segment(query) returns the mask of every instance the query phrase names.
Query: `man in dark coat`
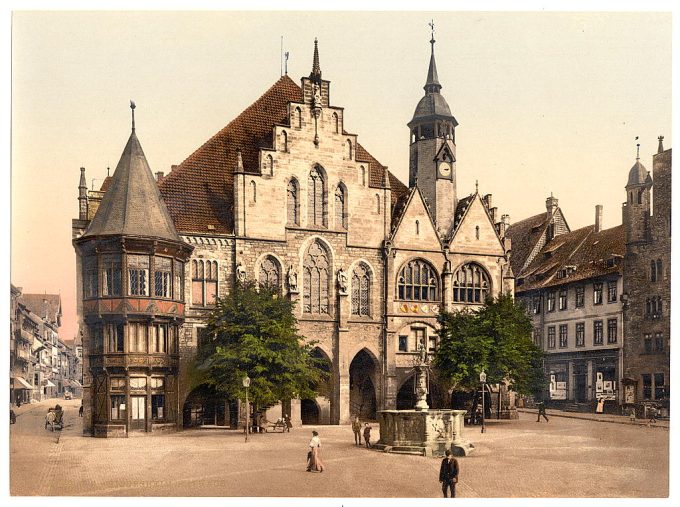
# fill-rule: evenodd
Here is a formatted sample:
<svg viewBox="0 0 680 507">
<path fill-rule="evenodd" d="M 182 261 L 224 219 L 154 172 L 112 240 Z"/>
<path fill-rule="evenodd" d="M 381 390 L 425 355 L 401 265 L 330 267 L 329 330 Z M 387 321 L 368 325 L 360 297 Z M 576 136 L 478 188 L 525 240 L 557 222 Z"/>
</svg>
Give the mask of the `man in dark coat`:
<svg viewBox="0 0 680 507">
<path fill-rule="evenodd" d="M 543 401 L 540 401 L 537 405 L 538 409 L 538 413 L 537 422 L 540 422 L 541 415 L 545 418 L 546 422 L 548 422 L 548 418 L 547 418 L 545 405 Z"/>
<path fill-rule="evenodd" d="M 457 460 L 452 455 L 450 449 L 445 451 L 446 456 L 442 461 L 440 469 L 439 482 L 442 483 L 442 489 L 444 498 L 447 498 L 447 491 L 450 487 L 451 494 L 451 498 L 455 498 L 455 492 L 456 484 L 458 481 L 459 468 Z"/>
</svg>

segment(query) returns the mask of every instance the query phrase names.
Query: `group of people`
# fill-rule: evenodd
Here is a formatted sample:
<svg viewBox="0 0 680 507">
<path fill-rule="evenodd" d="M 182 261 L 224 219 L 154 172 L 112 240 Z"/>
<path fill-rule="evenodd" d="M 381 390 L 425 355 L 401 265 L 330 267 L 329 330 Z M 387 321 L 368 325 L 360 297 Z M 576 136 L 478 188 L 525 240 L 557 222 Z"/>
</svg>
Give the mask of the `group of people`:
<svg viewBox="0 0 680 507">
<path fill-rule="evenodd" d="M 359 417 L 357 415 L 352 423 L 352 427 L 355 439 L 355 445 L 362 446 L 361 438 L 362 426 Z M 371 448 L 371 432 L 372 428 L 367 421 L 363 429 L 363 435 L 366 448 Z"/>
</svg>

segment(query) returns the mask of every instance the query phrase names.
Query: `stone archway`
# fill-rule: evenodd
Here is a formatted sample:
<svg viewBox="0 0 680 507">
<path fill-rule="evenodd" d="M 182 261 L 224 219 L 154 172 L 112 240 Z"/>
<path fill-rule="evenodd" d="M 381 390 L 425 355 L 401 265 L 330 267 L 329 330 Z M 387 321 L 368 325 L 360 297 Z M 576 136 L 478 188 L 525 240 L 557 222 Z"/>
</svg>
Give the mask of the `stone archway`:
<svg viewBox="0 0 680 507">
<path fill-rule="evenodd" d="M 206 426 L 221 426 L 235 428 L 238 426 L 238 401 L 234 400 L 229 400 L 218 394 L 209 386 L 201 385 L 194 389 L 187 397 L 183 406 L 183 428 Z"/>
<path fill-rule="evenodd" d="M 302 399 L 301 402 L 301 417 L 303 425 L 316 425 L 320 424 L 320 420 L 321 414 L 320 408 L 318 404 L 315 400 L 309 399 Z"/>
<path fill-rule="evenodd" d="M 364 348 L 355 355 L 350 365 L 349 371 L 350 383 L 350 416 L 358 415 L 362 419 L 375 420 L 377 411 L 376 386 L 376 375 L 378 371 L 378 365 L 375 359 Z"/>
</svg>

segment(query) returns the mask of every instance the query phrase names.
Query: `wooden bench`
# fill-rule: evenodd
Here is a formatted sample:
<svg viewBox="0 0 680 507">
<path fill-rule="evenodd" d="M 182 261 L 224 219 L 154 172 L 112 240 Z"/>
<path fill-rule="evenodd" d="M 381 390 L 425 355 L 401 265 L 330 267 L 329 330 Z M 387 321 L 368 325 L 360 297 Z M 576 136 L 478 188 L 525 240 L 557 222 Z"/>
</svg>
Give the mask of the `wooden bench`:
<svg viewBox="0 0 680 507">
<path fill-rule="evenodd" d="M 283 432 L 287 431 L 286 430 L 286 425 L 285 421 L 279 420 L 275 422 L 267 422 L 266 427 L 265 425 L 266 430 L 272 429 L 271 430 L 275 431 L 279 429 Z"/>
</svg>

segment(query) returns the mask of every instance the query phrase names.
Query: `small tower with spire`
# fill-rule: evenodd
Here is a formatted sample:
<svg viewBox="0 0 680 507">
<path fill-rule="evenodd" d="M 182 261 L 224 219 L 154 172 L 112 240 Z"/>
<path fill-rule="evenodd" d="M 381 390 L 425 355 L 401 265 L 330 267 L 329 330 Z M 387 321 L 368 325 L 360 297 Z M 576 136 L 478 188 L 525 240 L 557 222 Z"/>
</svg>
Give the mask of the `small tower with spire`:
<svg viewBox="0 0 680 507">
<path fill-rule="evenodd" d="M 431 31 L 431 52 L 426 81 L 424 88 L 425 93 L 418 103 L 412 119 L 408 124 L 410 131 L 409 187 L 418 186 L 429 205 L 438 229 L 442 231 L 448 231 L 453 220 L 457 204 L 456 181 L 456 158 L 455 129 L 458 123 L 451 111 L 447 102 L 440 92 L 442 87 L 439 81 L 434 51 L 435 42 L 434 33 L 434 21 L 429 24 Z"/>
<path fill-rule="evenodd" d="M 640 162 L 640 143 L 636 144 L 636 160 L 629 172 L 626 187 L 626 201 L 623 205 L 623 221 L 626 237 L 626 243 L 636 243 L 648 240 L 648 227 L 651 208 L 651 190 L 653 183 L 650 173 Z"/>
<path fill-rule="evenodd" d="M 88 220 L 88 197 L 87 193 L 88 189 L 86 181 L 85 168 L 81 166 L 80 171 L 80 179 L 78 188 L 79 192 L 78 200 L 79 202 L 79 220 Z"/>
<path fill-rule="evenodd" d="M 326 107 L 329 105 L 329 88 L 330 82 L 322 79 L 322 74 L 319 55 L 318 39 L 314 39 L 314 48 L 312 66 L 309 76 L 301 78 L 304 101 L 306 104 L 310 104 L 317 108 Z"/>
</svg>

